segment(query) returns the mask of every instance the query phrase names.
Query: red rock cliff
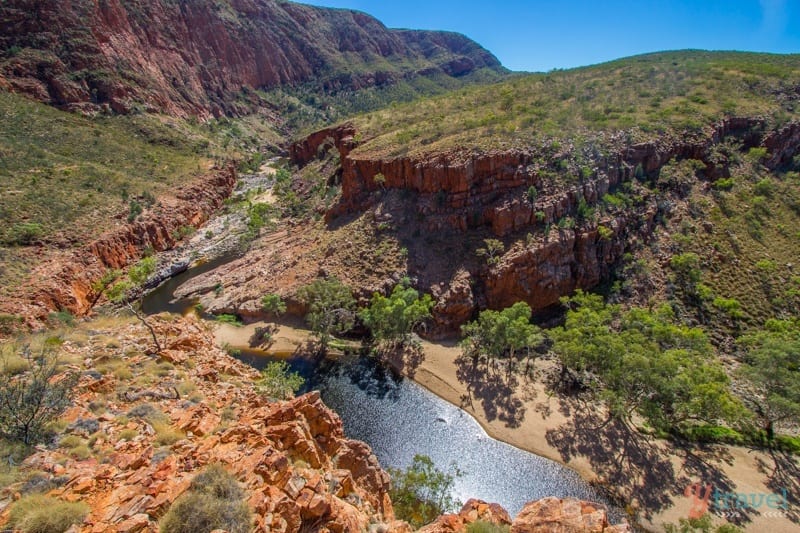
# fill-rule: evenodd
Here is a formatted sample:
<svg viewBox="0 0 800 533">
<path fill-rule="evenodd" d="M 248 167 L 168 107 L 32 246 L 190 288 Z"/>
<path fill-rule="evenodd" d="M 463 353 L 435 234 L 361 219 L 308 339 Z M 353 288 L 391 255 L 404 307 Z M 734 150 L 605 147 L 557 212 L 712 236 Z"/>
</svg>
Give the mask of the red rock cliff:
<svg viewBox="0 0 800 533">
<path fill-rule="evenodd" d="M 165 0 L 103 1 L 10 0 L 0 3 L 0 47 L 7 59 L 0 61 L 0 73 L 14 90 L 65 108 L 105 103 L 118 112 L 128 112 L 141 103 L 149 109 L 180 115 L 216 115 L 241 112 L 255 96 L 245 90 L 314 81 L 326 90 L 350 89 L 394 83 L 402 78 L 438 73 L 457 77 L 484 67 L 501 70 L 499 62 L 487 51 L 460 34 L 390 30 L 367 14 L 346 10 L 334 10 L 271 0 L 246 0 L 174 2 Z"/>
<path fill-rule="evenodd" d="M 148 213 L 140 220 L 109 231 L 98 239 L 63 257 L 47 261 L 35 269 L 27 286 L 19 289 L 14 297 L 0 304 L 0 311 L 24 317 L 30 326 L 35 326 L 53 311 L 66 310 L 76 315 L 83 315 L 91 309 L 96 296 L 91 285 L 109 269 L 121 269 L 141 259 L 146 250 L 163 251 L 175 247 L 178 230 L 187 226 L 198 227 L 214 213 L 232 193 L 236 182 L 236 172 L 232 166 L 224 169 L 216 169 L 176 193 L 173 198 L 161 199 L 158 207 Z"/>
<path fill-rule="evenodd" d="M 634 243 L 649 240 L 659 210 L 656 196 L 644 187 L 636 191 L 637 203 L 621 209 L 609 208 L 599 220 L 580 222 L 578 211 L 582 202 L 591 207 L 600 202 L 604 195 L 633 180 L 638 168 L 651 176 L 673 159 L 695 159 L 706 163 L 705 173 L 711 181 L 727 175 L 726 163 L 714 155 L 714 146 L 732 134 L 746 147 L 763 146 L 768 149 L 767 165 L 774 168 L 788 162 L 800 146 L 800 124 L 791 124 L 763 134 L 765 123 L 757 118 L 729 118 L 693 136 L 669 137 L 634 145 L 620 143 L 593 161 L 590 177 L 553 179 L 552 172 L 542 172 L 541 158 L 536 149 L 483 152 L 460 151 L 411 157 L 382 158 L 369 156 L 369 146 L 357 147 L 358 134 L 350 124 L 324 130 L 291 147 L 291 156 L 301 166 L 334 145 L 340 152 L 342 164 L 342 194 L 340 203 L 328 213 L 328 220 L 344 214 L 367 210 L 384 201 L 386 188 L 412 192 L 408 197 L 416 216 L 403 219 L 420 227 L 416 235 L 443 234 L 457 235 L 488 227 L 494 235 L 512 244 L 500 260 L 489 268 L 477 268 L 466 263 L 435 280 L 425 271 L 415 272 L 425 289 L 430 285 L 438 303 L 434 311 L 437 331 L 451 331 L 470 318 L 478 307 L 502 308 L 524 299 L 535 310 L 545 309 L 576 289 L 590 289 L 609 278 L 618 262 Z M 579 221 L 576 226 L 557 229 L 555 225 L 567 215 Z M 537 197 L 532 204 L 524 194 L 531 185 L 537 189 Z M 379 173 L 385 178 L 379 185 L 373 178 Z M 520 238 L 524 231 L 530 235 L 522 246 Z"/>
</svg>

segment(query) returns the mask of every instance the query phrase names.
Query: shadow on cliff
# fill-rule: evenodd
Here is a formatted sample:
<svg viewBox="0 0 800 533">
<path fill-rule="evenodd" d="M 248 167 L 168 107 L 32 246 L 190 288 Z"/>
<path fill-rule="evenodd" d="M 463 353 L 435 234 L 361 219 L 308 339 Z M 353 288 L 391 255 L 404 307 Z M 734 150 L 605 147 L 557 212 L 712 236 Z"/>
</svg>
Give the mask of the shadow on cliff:
<svg viewBox="0 0 800 533">
<path fill-rule="evenodd" d="M 471 358 L 462 355 L 455 361 L 457 366 L 457 379 L 467 387 L 467 394 L 462 397 L 462 408 L 467 406 L 475 408 L 474 399 L 478 400 L 488 421 L 500 420 L 512 428 L 519 427 L 524 419 L 526 411 L 523 401 L 518 395 L 519 383 L 518 377 L 513 374 L 509 375 L 501 371 L 494 371 L 484 364 L 477 364 Z"/>
</svg>

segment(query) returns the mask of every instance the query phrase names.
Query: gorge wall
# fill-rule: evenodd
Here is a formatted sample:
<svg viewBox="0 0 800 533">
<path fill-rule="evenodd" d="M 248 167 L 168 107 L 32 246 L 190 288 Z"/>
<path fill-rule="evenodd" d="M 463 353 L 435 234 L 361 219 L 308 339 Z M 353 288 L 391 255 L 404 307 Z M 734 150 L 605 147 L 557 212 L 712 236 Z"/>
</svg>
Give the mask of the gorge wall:
<svg viewBox="0 0 800 533">
<path fill-rule="evenodd" d="M 0 527 L 7 525 L 13 502 L 23 496 L 34 478 L 55 499 L 84 502 L 89 508 L 84 520 L 69 531 L 91 532 L 156 533 L 165 514 L 191 488 L 192 480 L 209 465 L 218 465 L 237 479 L 252 519 L 252 532 L 294 533 L 312 531 L 335 533 L 363 532 L 410 533 L 413 528 L 396 518 L 389 491 L 391 481 L 368 445 L 347 438 L 340 417 L 326 406 L 316 392 L 290 399 L 271 399 L 253 386 L 260 373 L 215 346 L 212 333 L 196 317 L 177 318 L 162 315 L 149 319 L 158 336 L 164 340 L 164 349 L 156 360 L 142 352 L 151 341 L 143 327 L 129 323 L 90 323 L 76 336 L 67 336 L 60 355 L 77 359 L 67 369 L 81 374 L 74 401 L 64 416 L 66 430 L 51 446 L 40 446 L 21 464 L 27 479 L 0 488 Z M 461 533 L 475 521 L 512 526 L 512 531 L 604 531 L 622 533 L 629 531 L 628 525 L 610 526 L 605 508 L 596 504 L 551 498 L 528 504 L 514 521 L 501 506 L 470 499 L 457 514 L 444 515 L 421 531 Z M 68 442 L 87 441 L 87 457 L 74 454 Z M 122 359 L 109 354 L 108 341 L 113 338 L 117 351 L 127 354 Z M 157 363 L 162 373 L 158 382 L 146 378 Z"/>
<path fill-rule="evenodd" d="M 122 269 L 141 259 L 148 252 L 159 252 L 173 248 L 179 241 L 182 228 L 200 226 L 220 208 L 233 191 L 237 179 L 235 167 L 229 166 L 221 169 L 215 169 L 175 193 L 173 197 L 159 199 L 159 203 L 135 222 L 123 224 L 80 248 L 45 261 L 34 269 L 27 286 L 21 287 L 12 298 L 0 303 L 0 312 L 23 317 L 30 327 L 37 327 L 52 312 L 64 310 L 79 316 L 86 314 L 92 307 L 99 296 L 91 286 L 109 269 Z"/>
<path fill-rule="evenodd" d="M 791 160 L 800 145 L 800 126 L 795 122 L 767 132 L 763 119 L 742 117 L 725 119 L 699 135 L 672 137 L 635 145 L 619 143 L 606 155 L 592 159 L 591 175 L 554 180 L 551 166 L 542 167 L 542 155 L 533 149 L 484 152 L 460 151 L 413 157 L 382 158 L 369 156 L 368 146 L 359 150 L 356 128 L 350 124 L 322 130 L 293 145 L 289 151 L 294 162 L 302 166 L 334 147 L 340 152 L 342 200 L 327 213 L 328 220 L 370 209 L 382 202 L 387 190 L 402 190 L 413 206 L 420 235 L 449 234 L 455 238 L 466 233 L 486 231 L 510 245 L 494 265 L 487 267 L 466 267 L 445 281 L 444 289 L 434 287 L 436 327 L 442 331 L 453 330 L 471 317 L 477 307 L 503 308 L 523 299 L 538 311 L 558 303 L 559 298 L 579 288 L 589 289 L 610 278 L 616 265 L 631 247 L 649 241 L 660 211 L 658 193 L 645 187 L 636 188 L 636 202 L 623 206 L 606 206 L 594 221 L 581 221 L 580 206 L 597 207 L 607 193 L 614 193 L 625 183 L 654 178 L 669 161 L 694 159 L 705 163 L 704 178 L 711 181 L 728 176 L 728 163 L 715 148 L 729 137 L 735 137 L 743 150 L 760 145 L 768 149 L 766 165 L 776 169 Z M 561 228 L 558 223 L 569 215 L 577 223 Z M 535 187 L 537 194 L 533 202 L 525 196 L 529 187 Z M 378 184 L 373 178 L 380 173 L 384 179 Z M 426 281 L 425 272 L 413 272 Z M 527 232 L 525 243 L 519 238 Z"/>
<path fill-rule="evenodd" d="M 149 110 L 177 115 L 215 116 L 243 113 L 259 100 L 251 90 L 312 82 L 329 91 L 387 85 L 408 77 L 460 77 L 482 68 L 504 71 L 495 57 L 465 36 L 445 32 L 390 30 L 375 19 L 361 12 L 322 8 L 272 0 L 244 0 L 176 2 L 166 0 L 106 1 L 11 0 L 0 4 L 0 85 L 61 107 L 92 110 L 105 105 L 119 113 L 127 113 L 142 106 Z"/>
</svg>

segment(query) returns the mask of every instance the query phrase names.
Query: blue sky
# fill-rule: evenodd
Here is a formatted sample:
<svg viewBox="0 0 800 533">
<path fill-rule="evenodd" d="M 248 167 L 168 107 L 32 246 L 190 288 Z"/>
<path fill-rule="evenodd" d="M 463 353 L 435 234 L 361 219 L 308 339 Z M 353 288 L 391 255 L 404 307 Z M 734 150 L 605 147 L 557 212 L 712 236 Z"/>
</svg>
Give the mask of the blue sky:
<svg viewBox="0 0 800 533">
<path fill-rule="evenodd" d="M 516 70 L 541 71 L 587 65 L 646 52 L 692 48 L 718 50 L 741 50 L 800 54 L 800 0 L 497 0 L 493 2 L 469 0 L 307 0 L 310 4 L 357 9 L 372 14 L 390 27 L 451 30 L 466 34 L 490 50 L 509 68 Z"/>
</svg>

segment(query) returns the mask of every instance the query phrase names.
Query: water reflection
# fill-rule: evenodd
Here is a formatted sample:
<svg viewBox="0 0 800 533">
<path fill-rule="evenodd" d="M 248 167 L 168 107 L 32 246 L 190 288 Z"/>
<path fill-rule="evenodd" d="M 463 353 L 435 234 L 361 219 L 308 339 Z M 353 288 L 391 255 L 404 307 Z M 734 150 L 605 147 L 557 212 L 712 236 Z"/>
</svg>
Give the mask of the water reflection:
<svg viewBox="0 0 800 533">
<path fill-rule="evenodd" d="M 370 444 L 383 467 L 404 468 L 410 464 L 415 454 L 429 455 L 438 467 L 443 468 L 454 462 L 464 474 L 456 483 L 456 495 L 463 501 L 472 497 L 500 503 L 514 516 L 529 501 L 549 496 L 571 497 L 608 503 L 573 471 L 554 462 L 491 439 L 471 416 L 421 387 L 366 357 L 345 356 L 335 360 L 319 360 L 296 358 L 289 361 L 294 371 L 301 373 L 307 379 L 306 390 L 319 389 L 323 400 L 341 416 L 347 436 Z M 245 352 L 239 358 L 257 367 L 263 367 L 269 359 Z M 621 516 L 621 512 L 613 509 L 612 515 Z"/>
</svg>

